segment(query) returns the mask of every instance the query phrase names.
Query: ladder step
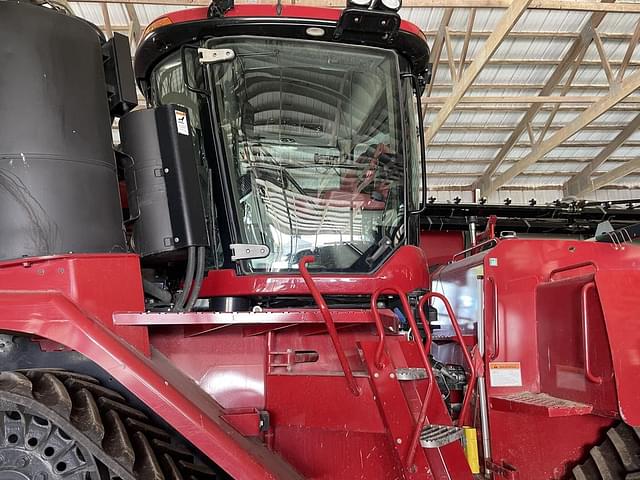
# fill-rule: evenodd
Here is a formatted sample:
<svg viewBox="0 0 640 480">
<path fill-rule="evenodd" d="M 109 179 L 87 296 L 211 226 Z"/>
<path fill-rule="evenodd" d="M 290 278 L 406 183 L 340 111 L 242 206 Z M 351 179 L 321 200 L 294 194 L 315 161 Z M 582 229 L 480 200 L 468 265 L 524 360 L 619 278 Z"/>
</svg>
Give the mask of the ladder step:
<svg viewBox="0 0 640 480">
<path fill-rule="evenodd" d="M 553 397 L 545 393 L 525 392 L 520 392 L 501 396 L 490 397 L 490 404 L 492 409 L 496 410 L 538 415 L 549 417 L 559 417 L 585 415 L 590 414 L 593 409 L 593 405 L 582 403 L 560 398 Z"/>
<path fill-rule="evenodd" d="M 425 368 L 420 368 L 409 367 L 405 368 L 396 368 L 396 378 L 400 381 L 411 381 L 424 379 L 428 378 L 427 373 Z"/>
<path fill-rule="evenodd" d="M 461 427 L 446 425 L 439 425 L 431 424 L 424 427 L 420 436 L 420 443 L 423 448 L 439 448 L 462 438 L 464 432 Z"/>
</svg>

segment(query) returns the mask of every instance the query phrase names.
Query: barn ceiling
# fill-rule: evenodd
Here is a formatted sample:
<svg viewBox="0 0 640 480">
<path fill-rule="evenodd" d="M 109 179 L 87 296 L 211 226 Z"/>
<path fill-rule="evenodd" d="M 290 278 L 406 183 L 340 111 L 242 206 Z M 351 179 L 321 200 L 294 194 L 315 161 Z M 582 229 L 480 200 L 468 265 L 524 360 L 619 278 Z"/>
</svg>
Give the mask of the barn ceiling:
<svg viewBox="0 0 640 480">
<path fill-rule="evenodd" d="M 534 197 L 544 202 L 563 197 L 575 197 L 608 200 L 640 197 L 640 47 L 640 2 L 555 0 L 405 0 L 400 15 L 423 29 L 431 46 L 434 76 L 423 97 L 430 195 L 444 201 L 457 197 L 470 202 L 486 196 L 493 202 L 510 196 L 518 204 Z M 97 24 L 109 35 L 115 32 L 126 33 L 136 42 L 144 28 L 155 18 L 167 12 L 207 4 L 203 1 L 155 0 L 120 1 L 116 2 L 69 2 L 74 13 Z M 333 0 L 282 1 L 308 5 L 342 7 L 344 3 Z"/>
</svg>

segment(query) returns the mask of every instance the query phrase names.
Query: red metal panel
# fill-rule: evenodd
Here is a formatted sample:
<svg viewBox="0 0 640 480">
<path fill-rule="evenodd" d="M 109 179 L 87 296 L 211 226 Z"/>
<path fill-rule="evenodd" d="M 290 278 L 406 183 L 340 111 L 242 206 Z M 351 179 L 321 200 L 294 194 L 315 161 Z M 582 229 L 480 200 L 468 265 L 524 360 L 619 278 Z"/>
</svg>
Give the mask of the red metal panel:
<svg viewBox="0 0 640 480">
<path fill-rule="evenodd" d="M 185 336 L 185 327 L 175 326 L 172 327 L 153 328 L 150 335 L 152 345 L 165 355 L 173 364 L 196 382 L 206 392 L 225 408 L 234 409 L 250 408 L 255 409 L 263 409 L 265 404 L 264 397 L 265 356 L 266 344 L 264 336 L 244 336 L 242 326 L 232 326 L 212 333 L 194 336 Z"/>
<path fill-rule="evenodd" d="M 580 459 L 588 448 L 601 440 L 602 429 L 613 422 L 611 409 L 616 409 L 615 393 L 611 379 L 611 360 L 607 361 L 611 346 L 621 414 L 632 421 L 640 421 L 640 399 L 636 382 L 640 372 L 633 358 L 640 358 L 640 333 L 632 321 L 640 312 L 636 291 L 639 283 L 640 249 L 632 246 L 617 249 L 615 245 L 569 240 L 502 240 L 499 245 L 481 254 L 449 266 L 434 276 L 434 282 L 461 279 L 456 269 L 469 269 L 479 260 L 483 262 L 485 341 L 487 352 L 485 376 L 491 401 L 490 422 L 492 454 L 495 464 L 511 464 L 521 479 L 562 478 L 571 466 Z M 603 377 L 603 384 L 590 383 L 585 377 L 581 307 L 582 287 L 594 273 L 602 307 L 601 313 L 595 290 L 587 290 L 589 352 L 594 375 Z M 518 362 L 521 368 L 522 386 L 492 386 L 488 367 L 490 361 Z M 512 401 L 516 396 L 533 395 L 547 392 L 561 402 L 579 402 L 588 406 L 578 408 L 547 408 L 527 402 Z M 591 404 L 597 405 L 599 414 L 608 414 L 608 418 L 585 414 Z M 579 379 L 586 389 L 580 391 L 571 385 L 570 378 Z M 497 289 L 497 317 L 493 289 Z M 556 417 L 559 412 L 576 415 Z"/>
<path fill-rule="evenodd" d="M 587 301 L 588 328 L 586 334 L 589 341 L 588 358 L 594 365 L 591 369 L 604 380 L 598 384 L 589 380 L 586 370 L 586 359 L 584 345 L 585 333 L 582 323 L 582 288 L 593 281 L 593 274 L 542 283 L 537 288 L 536 312 L 541 390 L 553 396 L 573 401 L 591 404 L 595 412 L 614 417 L 618 409 L 609 344 L 601 307 L 595 290 L 588 292 Z"/>
<path fill-rule="evenodd" d="M 611 425 L 613 420 L 592 415 L 584 415 L 552 418 L 531 414 L 491 410 L 491 425 L 492 455 L 495 463 L 506 463 L 513 466 L 521 480 L 551 479 L 556 480 L 565 479 L 573 466 L 584 457 L 591 447 L 602 441 L 603 429 Z"/>
<path fill-rule="evenodd" d="M 428 288 L 429 276 L 426 267 L 426 257 L 421 249 L 411 246 L 403 246 L 379 269 L 371 274 L 314 274 L 314 280 L 322 294 L 353 295 L 370 295 L 377 289 L 385 286 L 399 288 L 405 292 Z M 309 290 L 300 274 L 273 274 L 237 275 L 234 270 L 218 270 L 209 272 L 203 283 L 200 297 L 267 295 L 310 295 Z"/>
<path fill-rule="evenodd" d="M 634 270 L 599 271 L 594 275 L 599 297 L 601 302 L 613 361 L 620 413 L 623 419 L 633 426 L 640 427 L 640 389 L 637 382 L 640 377 L 640 329 L 638 323 L 638 319 L 640 312 L 640 297 L 637 289 L 640 284 L 640 271 Z"/>
<path fill-rule="evenodd" d="M 555 397 L 574 399 L 587 404 L 607 402 L 606 385 L 589 387 L 590 394 L 571 397 L 567 388 L 550 387 L 556 384 L 558 371 L 564 367 L 568 374 L 585 376 L 579 344 L 581 340 L 580 321 L 580 285 L 584 283 L 584 276 L 598 270 L 596 277 L 611 269 L 629 281 L 622 283 L 611 279 L 597 283 L 612 351 L 620 350 L 619 363 L 629 365 L 629 351 L 635 352 L 633 328 L 628 326 L 622 333 L 623 344 L 615 346 L 607 318 L 610 310 L 615 313 L 623 286 L 631 292 L 638 281 L 636 270 L 640 267 L 640 250 L 631 246 L 619 250 L 608 244 L 567 240 L 506 240 L 484 254 L 486 335 L 485 339 L 489 356 L 500 345 L 497 361 L 521 362 L 522 387 L 494 387 L 486 370 L 489 397 L 512 395 L 522 392 L 540 392 L 542 387 L 550 389 Z M 514 466 L 521 478 L 563 478 L 568 469 L 583 456 L 588 448 L 601 440 L 602 428 L 610 425 L 613 419 L 588 415 L 549 418 L 524 412 L 503 412 L 493 408 L 489 411 L 493 460 L 498 463 L 505 462 Z M 620 331 L 619 324 L 629 325 L 630 312 L 640 312 L 633 293 L 628 293 L 624 307 L 616 311 L 627 320 L 612 320 L 612 328 Z M 622 377 L 634 404 L 638 404 L 637 387 L 634 382 L 640 372 Z M 498 338 L 493 327 L 494 313 L 493 290 L 494 283 L 497 289 L 498 309 Z M 538 285 L 566 281 L 575 286 L 548 291 Z M 607 340 L 604 333 L 593 329 L 591 336 L 593 346 Z M 611 296 L 609 305 L 605 304 L 600 291 L 600 283 L 607 286 Z M 543 373 L 551 360 L 555 377 Z M 596 297 L 588 299 L 590 311 L 596 308 Z M 602 365 L 594 366 L 598 374 L 605 374 Z M 600 358 L 607 350 L 601 345 L 598 349 Z"/>
<path fill-rule="evenodd" d="M 154 351 L 150 359 L 146 358 L 96 320 L 89 317 L 74 303 L 60 293 L 45 291 L 20 292 L 4 290 L 0 292 L 0 328 L 12 331 L 43 336 L 77 351 L 98 364 L 183 435 L 188 440 L 237 479 L 302 479 L 299 475 L 279 457 L 260 444 L 253 442 L 239 434 L 222 419 L 223 411 L 208 395 L 158 353 Z"/>
<path fill-rule="evenodd" d="M 362 392 L 358 397 L 351 394 L 345 383 L 343 376 L 333 375 L 289 375 L 282 371 L 282 374 L 272 374 L 267 377 L 267 387 L 269 392 L 267 408 L 276 427 L 295 427 L 339 431 L 344 434 L 356 432 L 381 434 L 386 432 L 378 413 L 367 377 L 360 377 L 356 379 Z M 313 463 L 312 459 L 307 459 L 308 463 Z M 276 444 L 280 437 L 276 436 Z"/>
<path fill-rule="evenodd" d="M 144 311 L 144 300 L 138 255 L 125 254 L 77 254 L 15 260 L 0 263 L 0 289 L 23 290 L 56 290 L 75 302 L 84 311 L 89 312 L 133 346 L 146 354 L 150 353 L 147 328 L 138 326 L 114 326 L 112 319 L 112 311 L 125 311 L 140 312 Z"/>
<path fill-rule="evenodd" d="M 314 431 L 303 426 L 294 427 L 278 427 L 275 434 L 278 439 L 277 448 L 308 480 L 403 480 L 402 473 L 395 464 L 390 454 L 393 448 L 386 435 L 366 433 L 324 430 Z"/>
<path fill-rule="evenodd" d="M 426 254 L 429 267 L 433 267 L 439 265 L 445 265 L 450 262 L 455 254 L 464 250 L 464 237 L 463 232 L 455 231 L 422 231 L 420 234 L 420 246 Z"/>
<path fill-rule="evenodd" d="M 233 426 L 240 433 L 245 436 L 257 436 L 261 435 L 261 419 L 258 411 L 253 411 L 251 412 L 234 412 L 225 414 L 222 418 Z"/>
</svg>

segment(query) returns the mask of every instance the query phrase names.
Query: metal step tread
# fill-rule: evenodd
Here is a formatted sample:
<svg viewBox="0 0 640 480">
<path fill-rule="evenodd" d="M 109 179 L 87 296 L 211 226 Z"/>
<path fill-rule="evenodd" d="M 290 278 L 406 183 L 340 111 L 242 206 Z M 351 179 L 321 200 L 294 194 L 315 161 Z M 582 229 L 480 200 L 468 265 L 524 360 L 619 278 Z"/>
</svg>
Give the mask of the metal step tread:
<svg viewBox="0 0 640 480">
<path fill-rule="evenodd" d="M 492 409 L 502 411 L 508 411 L 532 414 L 537 414 L 549 417 L 558 417 L 590 414 L 593 409 L 592 405 L 587 404 L 561 398 L 554 397 L 545 393 L 527 392 L 521 392 L 517 393 L 490 397 L 490 404 Z"/>
<path fill-rule="evenodd" d="M 407 367 L 403 368 L 396 368 L 396 378 L 400 381 L 411 381 L 420 380 L 428 378 L 427 372 L 425 368 L 413 367 Z"/>
<path fill-rule="evenodd" d="M 462 438 L 463 434 L 463 428 L 449 425 L 428 424 L 423 428 L 420 437 L 420 443 L 423 448 L 439 448 Z"/>
</svg>

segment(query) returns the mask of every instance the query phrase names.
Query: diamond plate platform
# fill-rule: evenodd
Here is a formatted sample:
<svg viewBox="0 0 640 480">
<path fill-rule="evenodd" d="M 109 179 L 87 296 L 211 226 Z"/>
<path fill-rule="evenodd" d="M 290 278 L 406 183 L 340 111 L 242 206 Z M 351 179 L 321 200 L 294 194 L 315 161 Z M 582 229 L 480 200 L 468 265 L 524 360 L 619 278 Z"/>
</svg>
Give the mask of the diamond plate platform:
<svg viewBox="0 0 640 480">
<path fill-rule="evenodd" d="M 538 415 L 549 417 L 558 417 L 590 414 L 593 409 L 592 405 L 576 402 L 569 400 L 553 397 L 545 393 L 525 392 L 521 392 L 508 395 L 490 397 L 490 407 L 495 410 Z"/>
</svg>

